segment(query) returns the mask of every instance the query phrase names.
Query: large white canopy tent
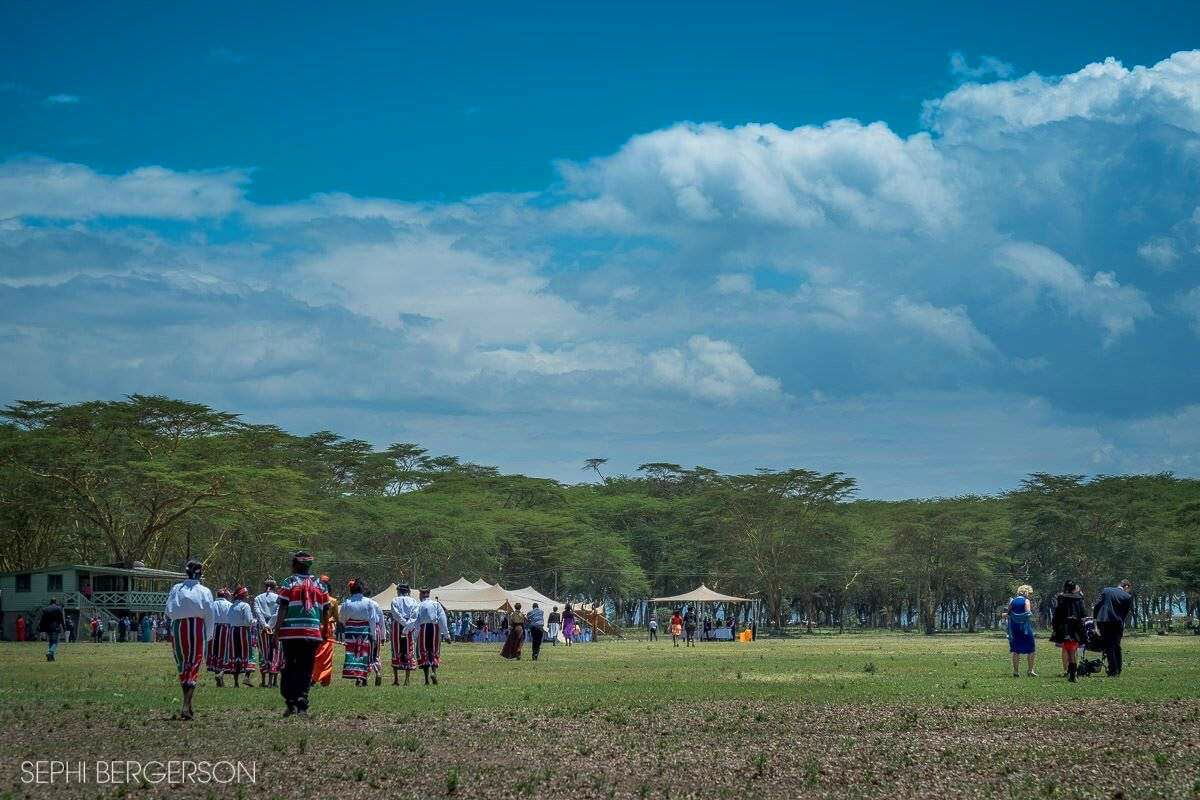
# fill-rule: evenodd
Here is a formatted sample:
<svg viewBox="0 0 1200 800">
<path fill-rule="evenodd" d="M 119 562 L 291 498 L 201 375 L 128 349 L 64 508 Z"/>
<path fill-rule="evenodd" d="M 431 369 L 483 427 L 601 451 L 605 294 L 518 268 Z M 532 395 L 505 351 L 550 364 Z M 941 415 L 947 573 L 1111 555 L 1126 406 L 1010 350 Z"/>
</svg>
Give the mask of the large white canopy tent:
<svg viewBox="0 0 1200 800">
<path fill-rule="evenodd" d="M 461 577 L 452 583 L 431 589 L 431 596 L 439 601 L 448 612 L 510 612 L 518 602 L 526 613 L 536 601 L 548 614 L 556 606 L 562 611 L 567 603 L 548 597 L 531 586 L 509 591 L 498 584 L 491 584 L 481 578 L 473 582 Z M 572 606 L 580 620 L 604 633 L 620 636 L 619 632 L 606 618 L 601 608 L 593 604 L 577 604 Z M 392 584 L 373 598 L 383 608 L 388 608 L 397 594 L 396 584 Z"/>
<path fill-rule="evenodd" d="M 655 604 L 666 603 L 678 606 L 695 604 L 702 608 L 704 603 L 753 604 L 756 613 L 758 601 L 754 599 L 720 593 L 711 589 L 702 583 L 694 590 L 678 595 L 652 598 L 651 602 Z"/>
</svg>

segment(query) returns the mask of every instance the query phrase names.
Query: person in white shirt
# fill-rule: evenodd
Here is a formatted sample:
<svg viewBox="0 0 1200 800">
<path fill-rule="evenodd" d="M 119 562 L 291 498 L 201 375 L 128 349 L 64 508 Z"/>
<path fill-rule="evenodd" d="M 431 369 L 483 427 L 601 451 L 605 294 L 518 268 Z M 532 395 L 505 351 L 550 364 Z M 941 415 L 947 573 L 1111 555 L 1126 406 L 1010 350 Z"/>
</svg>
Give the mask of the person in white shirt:
<svg viewBox="0 0 1200 800">
<path fill-rule="evenodd" d="M 250 628 L 254 621 L 254 614 L 248 601 L 248 588 L 241 586 L 236 589 L 233 602 L 226 615 L 229 628 L 229 646 L 225 655 L 224 670 L 233 674 L 235 688 L 239 686 L 239 679 L 243 672 L 246 676 L 246 686 L 251 686 L 252 665 L 250 647 Z"/>
<path fill-rule="evenodd" d="M 409 626 L 415 624 L 418 602 L 410 596 L 410 587 L 406 584 L 398 584 L 397 595 L 390 604 L 390 627 L 392 656 L 391 661 L 394 676 L 393 685 L 399 685 L 399 670 L 405 670 L 404 686 L 409 684 L 411 672 L 415 665 L 413 631 Z"/>
<path fill-rule="evenodd" d="M 350 579 L 348 586 L 351 595 L 339 605 L 339 615 L 345 630 L 344 636 L 345 654 L 342 676 L 355 681 L 356 686 L 366 686 L 372 658 L 372 635 L 375 611 L 378 607 L 368 598 L 364 597 L 364 585 L 357 579 Z"/>
<path fill-rule="evenodd" d="M 253 608 L 259 631 L 258 645 L 259 657 L 260 687 L 276 686 L 282 662 L 281 651 L 274 628 L 279 606 L 278 595 L 275 591 L 277 584 L 273 579 L 268 578 L 264 583 L 264 591 L 254 598 Z"/>
<path fill-rule="evenodd" d="M 174 585 L 169 592 L 165 608 L 166 615 L 171 621 L 173 651 L 182 692 L 182 704 L 180 719 L 193 720 L 194 712 L 192 701 L 206 645 L 212 636 L 214 628 L 214 601 L 210 590 L 201 583 L 203 565 L 195 560 L 188 560 L 185 569 L 188 579 Z"/>
<path fill-rule="evenodd" d="M 372 610 L 371 627 L 371 650 L 368 671 L 374 673 L 374 680 L 375 686 L 380 686 L 382 682 L 380 657 L 380 653 L 384 636 L 384 615 L 379 603 L 372 598 L 366 598 Z"/>
<path fill-rule="evenodd" d="M 225 663 L 230 645 L 229 638 L 228 612 L 232 605 L 230 598 L 232 594 L 228 588 L 224 587 L 217 592 L 214 604 L 214 612 L 213 633 L 208 647 L 207 660 L 207 669 L 215 675 L 216 685 L 220 687 L 224 686 Z"/>
<path fill-rule="evenodd" d="M 448 622 L 444 607 L 436 600 L 430 598 L 431 589 L 423 588 L 420 592 L 420 598 L 415 619 L 411 626 L 415 633 L 416 663 L 423 671 L 426 684 L 438 685 L 437 671 L 440 664 L 440 648 L 442 637 L 449 638 Z"/>
</svg>

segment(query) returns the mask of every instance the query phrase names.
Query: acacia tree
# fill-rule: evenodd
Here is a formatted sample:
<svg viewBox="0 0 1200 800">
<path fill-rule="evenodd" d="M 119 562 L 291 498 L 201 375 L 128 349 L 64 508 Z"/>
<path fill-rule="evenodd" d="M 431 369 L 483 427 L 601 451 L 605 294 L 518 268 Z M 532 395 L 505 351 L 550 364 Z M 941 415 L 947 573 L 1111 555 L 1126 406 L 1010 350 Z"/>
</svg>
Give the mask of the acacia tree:
<svg viewBox="0 0 1200 800">
<path fill-rule="evenodd" d="M 256 496 L 272 491 L 285 476 L 276 468 L 256 465 L 238 441 L 237 415 L 213 410 L 207 406 L 155 396 L 132 395 L 123 401 L 85 403 L 67 406 L 26 402 L 7 407 L 0 415 L 10 423 L 0 456 L 6 465 L 40 481 L 61 499 L 65 511 L 85 524 L 116 563 L 130 564 L 165 553 L 172 528 L 191 515 L 220 508 L 231 509 L 256 505 Z"/>
<path fill-rule="evenodd" d="M 840 472 L 823 473 L 802 469 L 776 471 L 763 469 L 751 474 L 723 476 L 712 480 L 712 489 L 707 498 L 711 510 L 709 515 L 724 534 L 725 543 L 744 561 L 764 596 L 769 619 L 775 626 L 781 626 L 785 592 L 796 586 L 805 570 L 814 567 L 815 546 L 821 539 L 821 527 L 829 522 L 829 515 L 838 503 L 851 496 L 857 488 L 855 480 Z"/>
</svg>

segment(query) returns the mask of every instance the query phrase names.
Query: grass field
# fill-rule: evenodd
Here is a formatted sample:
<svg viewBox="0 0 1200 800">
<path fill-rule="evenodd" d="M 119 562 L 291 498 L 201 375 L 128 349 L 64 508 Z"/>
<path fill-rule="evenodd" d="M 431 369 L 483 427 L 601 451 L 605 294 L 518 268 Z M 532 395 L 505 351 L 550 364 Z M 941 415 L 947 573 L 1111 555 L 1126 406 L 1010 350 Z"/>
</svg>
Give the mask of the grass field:
<svg viewBox="0 0 1200 800">
<path fill-rule="evenodd" d="M 1200 798 L 1200 637 L 1139 637 L 1126 640 L 1126 673 L 1117 680 L 1091 676 L 1072 686 L 1058 677 L 1058 652 L 1039 639 L 1041 678 L 1011 678 L 1004 638 L 993 635 L 927 637 L 883 634 L 830 636 L 674 649 L 669 643 L 615 642 L 545 649 L 542 661 L 503 662 L 496 646 L 446 645 L 440 686 L 382 687 L 356 688 L 344 681 L 314 690 L 312 718 L 283 720 L 280 697 L 270 689 L 217 689 L 207 678 L 197 691 L 197 721 L 174 721 L 179 696 L 167 645 L 71 645 L 47 665 L 41 645 L 0 643 L 0 797 L 348 797 L 352 798 L 499 797 L 704 797 L 1043 797 Z M 29 784 L 20 763 L 27 760 L 104 761 L 234 760 L 255 765 L 255 784 L 112 785 L 87 782 Z"/>
</svg>

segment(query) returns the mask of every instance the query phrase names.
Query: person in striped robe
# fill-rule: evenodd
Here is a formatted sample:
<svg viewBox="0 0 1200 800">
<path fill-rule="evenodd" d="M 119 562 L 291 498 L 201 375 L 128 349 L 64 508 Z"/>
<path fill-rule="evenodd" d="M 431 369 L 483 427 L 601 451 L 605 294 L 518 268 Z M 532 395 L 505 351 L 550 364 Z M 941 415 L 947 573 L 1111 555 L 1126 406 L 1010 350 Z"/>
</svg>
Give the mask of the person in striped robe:
<svg viewBox="0 0 1200 800">
<path fill-rule="evenodd" d="M 276 686 L 281 665 L 281 650 L 274 628 L 278 607 L 278 595 L 275 590 L 277 585 L 274 580 L 268 578 L 264 583 L 264 591 L 254 598 L 253 610 L 258 623 L 259 631 L 258 647 L 259 659 L 260 687 Z"/>
<path fill-rule="evenodd" d="M 233 675 L 235 688 L 239 686 L 239 679 L 242 674 L 246 675 L 246 686 L 250 686 L 252 670 L 250 629 L 254 621 L 253 612 L 248 602 L 248 589 L 241 585 L 234 594 L 234 601 L 227 613 L 228 635 L 229 646 L 226 650 L 224 666 L 225 672 Z"/>
<path fill-rule="evenodd" d="M 344 640 L 345 654 L 342 674 L 343 678 L 353 680 L 357 686 L 366 686 L 372 658 L 372 643 L 374 624 L 374 609 L 370 600 L 364 596 L 364 585 L 357 579 L 352 579 L 348 585 L 350 596 L 340 604 L 339 614 L 344 627 Z"/>
<path fill-rule="evenodd" d="M 405 674 L 404 685 L 409 685 L 411 672 L 415 665 L 413 631 L 409 626 L 415 623 L 418 602 L 410 596 L 410 587 L 406 584 L 399 584 L 397 588 L 397 596 L 392 600 L 390 610 L 390 627 L 392 654 L 391 663 L 394 678 L 393 685 L 399 685 L 399 671 L 403 670 Z"/>
<path fill-rule="evenodd" d="M 440 665 L 440 650 L 442 638 L 449 639 L 449 631 L 446 613 L 439 601 L 430 598 L 431 589 L 424 588 L 419 591 L 421 600 L 418 605 L 415 619 L 412 624 L 415 631 L 416 662 L 423 672 L 426 685 L 438 685 L 437 671 Z"/>
<path fill-rule="evenodd" d="M 371 651 L 368 671 L 374 673 L 374 680 L 375 686 L 380 686 L 382 682 L 380 654 L 385 632 L 384 626 L 385 622 L 383 612 L 377 601 L 372 598 L 366 598 L 371 607 L 372 614 L 371 635 Z"/>
<path fill-rule="evenodd" d="M 216 686 L 224 687 L 224 679 L 225 665 L 230 644 L 229 633 L 228 613 L 232 605 L 230 600 L 232 593 L 226 586 L 218 590 L 214 606 L 214 617 L 212 638 L 208 646 L 207 663 L 207 670 L 215 674 Z"/>
<path fill-rule="evenodd" d="M 166 615 L 171 622 L 173 650 L 182 693 L 181 719 L 190 720 L 194 717 L 193 698 L 207 642 L 211 639 L 215 618 L 214 600 L 210 590 L 201 583 L 202 567 L 200 562 L 193 559 L 187 562 L 185 568 L 187 579 L 174 585 L 168 594 L 165 610 Z"/>
</svg>

